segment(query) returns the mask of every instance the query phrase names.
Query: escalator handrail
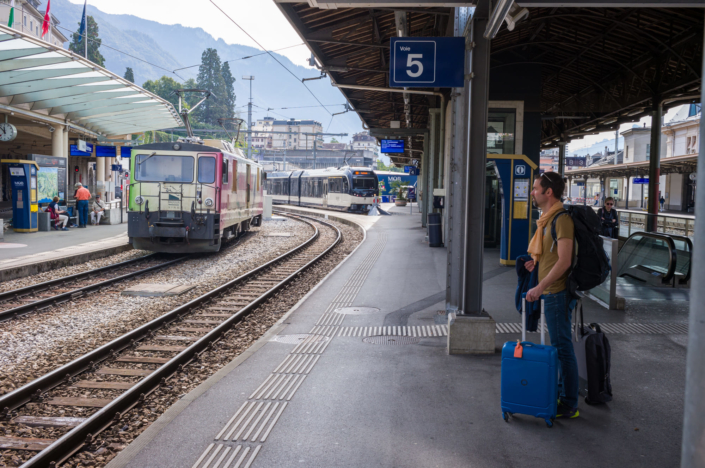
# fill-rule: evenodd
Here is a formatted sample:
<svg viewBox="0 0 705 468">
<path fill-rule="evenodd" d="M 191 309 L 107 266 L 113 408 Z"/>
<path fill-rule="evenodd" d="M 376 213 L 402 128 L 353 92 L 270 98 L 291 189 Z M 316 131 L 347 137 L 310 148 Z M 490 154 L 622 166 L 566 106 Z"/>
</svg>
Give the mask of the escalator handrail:
<svg viewBox="0 0 705 468">
<path fill-rule="evenodd" d="M 669 250 L 669 261 L 667 271 L 662 281 L 664 283 L 670 282 L 675 274 L 675 272 L 677 261 L 677 256 L 675 244 L 671 235 L 667 234 L 640 231 L 634 233 L 629 236 L 619 251 L 620 253 L 623 249 L 633 237 L 638 236 L 659 239 L 665 241 Z"/>
<path fill-rule="evenodd" d="M 671 234 L 667 234 L 673 239 L 682 241 L 686 243 L 688 247 L 688 250 L 691 254 L 691 260 L 692 258 L 693 246 L 692 240 L 688 237 L 679 235 Z M 692 264 L 692 260 L 691 261 L 687 272 L 685 276 L 680 282 L 682 284 L 686 284 L 689 280 L 691 276 Z"/>
</svg>

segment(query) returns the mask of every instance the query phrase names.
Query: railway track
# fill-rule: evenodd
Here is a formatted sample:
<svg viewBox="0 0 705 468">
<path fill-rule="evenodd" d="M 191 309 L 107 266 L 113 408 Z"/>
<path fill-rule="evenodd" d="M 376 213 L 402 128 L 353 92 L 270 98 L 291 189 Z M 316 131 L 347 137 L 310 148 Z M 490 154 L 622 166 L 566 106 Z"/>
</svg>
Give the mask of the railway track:
<svg viewBox="0 0 705 468">
<path fill-rule="evenodd" d="M 116 339 L 0 398 L 0 416 L 25 426 L 58 429 L 65 431 L 56 438 L 0 437 L 0 449 L 39 452 L 24 463 L 23 467 L 55 467 L 86 446 L 95 448 L 97 434 L 113 424 L 127 412 L 144 401 L 146 396 L 168 382 L 173 375 L 195 360 L 253 310 L 270 298 L 332 250 L 343 239 L 340 230 L 331 224 L 316 218 L 286 214 L 315 228 L 313 235 L 303 243 L 282 255 Z M 44 408 L 37 416 L 29 406 L 40 406 Z M 80 415 L 86 408 L 96 408 L 90 416 Z M 322 237 L 318 226 L 333 231 Z M 33 401 L 42 405 L 26 405 Z"/>
</svg>

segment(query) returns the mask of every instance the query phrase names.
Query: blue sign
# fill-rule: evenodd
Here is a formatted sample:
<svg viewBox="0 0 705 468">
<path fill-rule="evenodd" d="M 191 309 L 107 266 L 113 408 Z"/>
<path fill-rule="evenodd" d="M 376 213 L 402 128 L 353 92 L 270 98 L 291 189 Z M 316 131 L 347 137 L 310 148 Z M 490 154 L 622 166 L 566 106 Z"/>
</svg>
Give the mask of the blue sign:
<svg viewBox="0 0 705 468">
<path fill-rule="evenodd" d="M 464 87 L 465 37 L 392 37 L 390 43 L 390 87 L 445 87 Z"/>
<path fill-rule="evenodd" d="M 122 170 L 122 166 L 118 164 L 115 164 L 111 165 L 111 170 L 114 171 L 120 172 Z"/>
<path fill-rule="evenodd" d="M 404 172 L 409 174 L 410 175 L 414 175 L 418 176 L 419 174 L 419 169 L 415 166 L 404 166 Z"/>
<path fill-rule="evenodd" d="M 381 153 L 404 153 L 405 148 L 404 144 L 404 140 L 395 140 L 381 139 Z"/>
<path fill-rule="evenodd" d="M 96 157 L 116 157 L 117 153 L 117 148 L 113 146 L 96 146 Z"/>
<path fill-rule="evenodd" d="M 649 179 L 647 178 L 634 178 L 633 183 L 634 184 L 649 184 Z"/>
<path fill-rule="evenodd" d="M 121 149 L 120 154 L 122 158 L 130 158 L 131 156 L 131 149 L 133 148 L 126 146 L 122 146 Z"/>
<path fill-rule="evenodd" d="M 586 161 L 586 157 L 566 157 L 565 160 L 565 166 L 568 167 L 586 167 L 587 163 Z"/>
<path fill-rule="evenodd" d="M 86 146 L 87 152 L 79 151 L 77 145 L 70 145 L 70 156 L 83 156 L 88 157 L 92 156 L 93 150 L 93 145 L 87 143 Z"/>
</svg>

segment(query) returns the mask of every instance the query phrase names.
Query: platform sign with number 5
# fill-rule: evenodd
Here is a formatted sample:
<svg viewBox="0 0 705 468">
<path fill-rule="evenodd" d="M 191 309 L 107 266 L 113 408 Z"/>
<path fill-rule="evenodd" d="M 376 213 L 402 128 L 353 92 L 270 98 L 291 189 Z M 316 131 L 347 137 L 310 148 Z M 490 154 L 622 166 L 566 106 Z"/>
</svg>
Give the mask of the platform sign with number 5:
<svg viewBox="0 0 705 468">
<path fill-rule="evenodd" d="M 465 39 L 461 37 L 427 37 L 419 38 L 397 37 L 391 38 L 390 45 L 391 49 L 390 72 L 390 87 L 462 87 L 464 82 Z"/>
</svg>

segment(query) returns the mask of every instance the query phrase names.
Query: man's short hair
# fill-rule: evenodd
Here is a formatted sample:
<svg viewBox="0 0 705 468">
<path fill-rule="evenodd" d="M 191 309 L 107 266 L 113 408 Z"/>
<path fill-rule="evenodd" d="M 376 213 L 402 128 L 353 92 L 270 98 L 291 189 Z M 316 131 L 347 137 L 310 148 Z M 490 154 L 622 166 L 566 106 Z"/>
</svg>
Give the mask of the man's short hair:
<svg viewBox="0 0 705 468">
<path fill-rule="evenodd" d="M 548 188 L 552 189 L 553 195 L 556 199 L 561 200 L 565 189 L 565 183 L 562 177 L 558 173 L 554 172 L 545 172 L 537 175 L 536 177 L 539 181 L 544 194 Z"/>
<path fill-rule="evenodd" d="M 76 183 L 75 186 L 75 188 L 79 188 L 83 186 L 82 185 L 81 183 Z"/>
</svg>

